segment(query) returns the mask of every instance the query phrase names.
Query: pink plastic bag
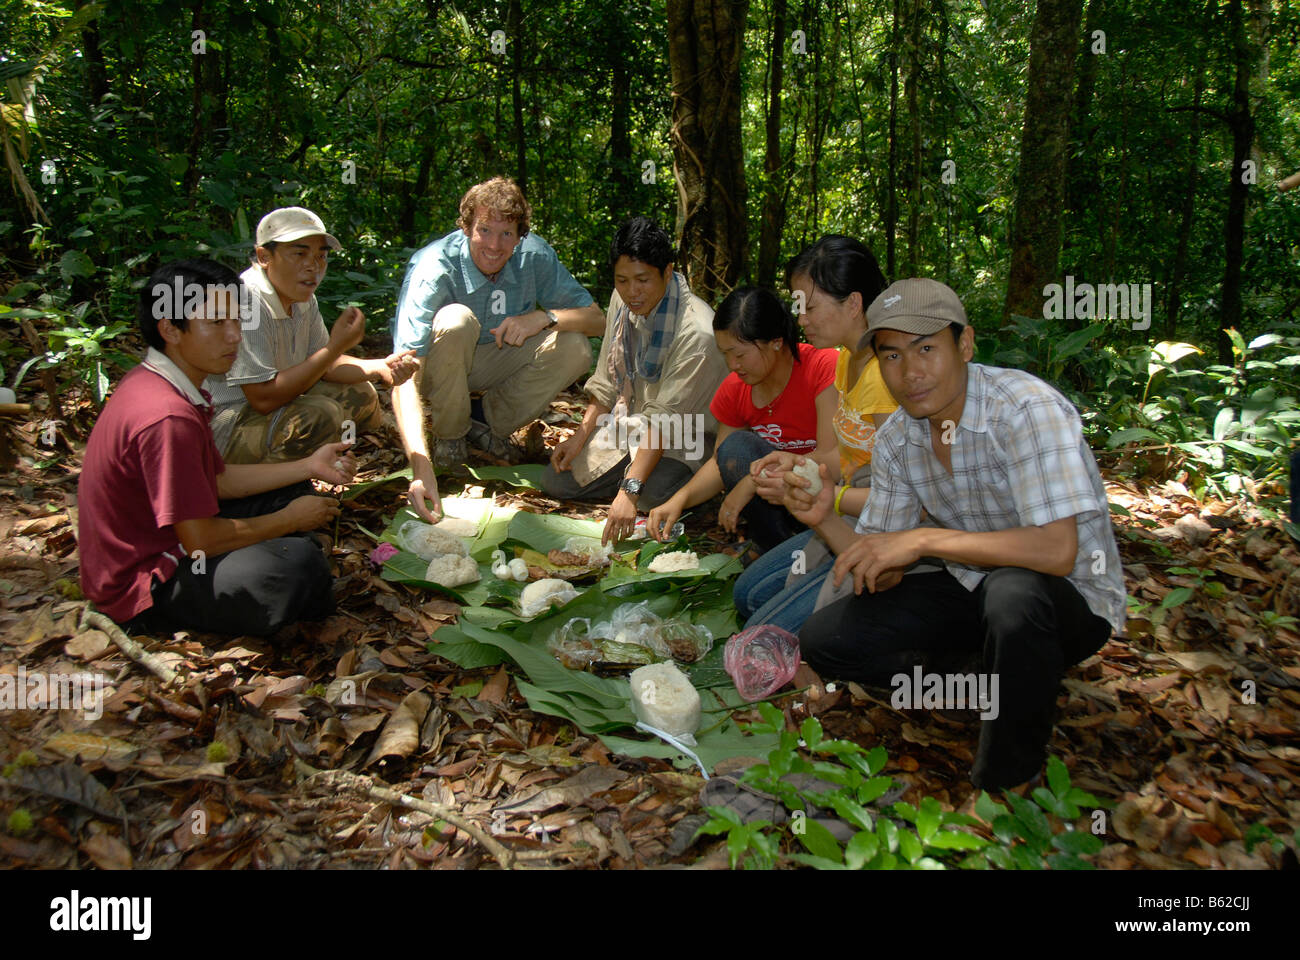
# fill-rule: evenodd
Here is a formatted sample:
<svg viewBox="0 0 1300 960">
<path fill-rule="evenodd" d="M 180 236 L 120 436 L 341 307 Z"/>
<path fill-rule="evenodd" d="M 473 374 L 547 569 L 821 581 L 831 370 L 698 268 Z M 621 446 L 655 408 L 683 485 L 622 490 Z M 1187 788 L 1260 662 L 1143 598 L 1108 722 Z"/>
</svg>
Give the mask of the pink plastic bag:
<svg viewBox="0 0 1300 960">
<path fill-rule="evenodd" d="M 784 629 L 771 625 L 760 625 L 745 629 L 728 640 L 724 650 L 724 667 L 735 683 L 737 690 L 746 701 L 757 701 L 777 691 L 794 677 L 800 662 L 798 638 Z"/>
</svg>

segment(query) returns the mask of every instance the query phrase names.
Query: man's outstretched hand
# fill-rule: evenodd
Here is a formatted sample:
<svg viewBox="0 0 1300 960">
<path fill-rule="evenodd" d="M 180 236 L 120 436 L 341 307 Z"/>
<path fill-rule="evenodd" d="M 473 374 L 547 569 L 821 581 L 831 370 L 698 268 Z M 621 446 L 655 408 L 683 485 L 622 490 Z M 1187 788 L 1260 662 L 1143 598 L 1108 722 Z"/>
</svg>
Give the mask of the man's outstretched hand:
<svg viewBox="0 0 1300 960">
<path fill-rule="evenodd" d="M 432 466 L 428 458 L 422 455 L 413 458 L 412 469 L 412 480 L 408 488 L 408 499 L 411 506 L 421 518 L 430 523 L 438 523 L 443 515 L 440 497 Z"/>
<path fill-rule="evenodd" d="M 321 445 L 307 460 L 312 477 L 334 485 L 345 485 L 351 482 L 357 472 L 357 462 L 351 450 L 352 444 L 348 442 L 338 442 Z"/>
</svg>

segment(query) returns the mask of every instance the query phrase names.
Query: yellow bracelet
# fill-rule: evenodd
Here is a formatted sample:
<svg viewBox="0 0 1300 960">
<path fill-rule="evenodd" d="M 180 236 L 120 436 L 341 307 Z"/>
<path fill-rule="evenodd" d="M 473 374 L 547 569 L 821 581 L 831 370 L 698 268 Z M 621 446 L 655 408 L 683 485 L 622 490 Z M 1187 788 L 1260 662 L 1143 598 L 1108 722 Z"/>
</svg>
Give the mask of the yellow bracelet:
<svg viewBox="0 0 1300 960">
<path fill-rule="evenodd" d="M 844 516 L 843 515 L 840 509 L 840 502 L 844 494 L 849 489 L 850 488 L 846 485 L 841 487 L 840 492 L 836 495 L 833 506 L 834 512 L 838 515 Z"/>
</svg>

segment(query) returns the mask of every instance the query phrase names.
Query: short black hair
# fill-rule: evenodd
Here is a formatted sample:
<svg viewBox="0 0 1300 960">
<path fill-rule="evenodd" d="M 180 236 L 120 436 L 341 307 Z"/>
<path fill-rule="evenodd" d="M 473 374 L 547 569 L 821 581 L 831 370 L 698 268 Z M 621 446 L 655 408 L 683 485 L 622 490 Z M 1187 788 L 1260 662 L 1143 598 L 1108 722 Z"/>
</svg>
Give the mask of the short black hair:
<svg viewBox="0 0 1300 960">
<path fill-rule="evenodd" d="M 715 332 L 726 331 L 743 342 L 782 340 L 792 352 L 795 363 L 800 361 L 796 322 L 785 303 L 772 290 L 753 286 L 736 288 L 724 299 L 715 312 L 712 325 Z"/>
<path fill-rule="evenodd" d="M 213 285 L 232 287 L 238 297 L 240 278 L 234 271 L 225 265 L 209 259 L 185 259 L 164 264 L 153 271 L 140 291 L 137 316 L 141 332 L 147 344 L 159 350 L 165 350 L 165 342 L 158 330 L 158 320 L 169 319 L 179 330 L 188 330 L 188 321 L 184 310 L 190 286 L 196 284 L 206 288 Z"/>
<path fill-rule="evenodd" d="M 815 287 L 838 301 L 843 301 L 855 291 L 861 295 L 863 312 L 887 285 L 879 265 L 871 251 L 859 241 L 846 235 L 828 234 L 791 259 L 786 266 L 786 284 L 791 287 L 796 276 L 808 275 Z"/>
<path fill-rule="evenodd" d="M 949 324 L 947 328 L 951 335 L 955 345 L 960 344 L 960 338 L 967 325 L 962 324 L 954 321 Z M 879 331 L 878 329 L 871 334 L 871 347 L 874 354 L 875 351 L 875 338 Z"/>
<path fill-rule="evenodd" d="M 611 243 L 609 254 L 609 263 L 611 270 L 621 256 L 650 265 L 661 273 L 674 258 L 673 244 L 667 233 L 655 222 L 644 216 L 637 216 L 628 220 L 619 227 Z"/>
</svg>

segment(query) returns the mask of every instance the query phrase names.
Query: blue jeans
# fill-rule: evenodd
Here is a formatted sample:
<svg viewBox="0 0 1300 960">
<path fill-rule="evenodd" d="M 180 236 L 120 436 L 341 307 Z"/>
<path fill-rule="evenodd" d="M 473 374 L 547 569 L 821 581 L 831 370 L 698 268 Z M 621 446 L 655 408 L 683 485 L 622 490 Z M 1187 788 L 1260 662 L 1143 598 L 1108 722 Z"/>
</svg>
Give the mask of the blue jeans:
<svg viewBox="0 0 1300 960">
<path fill-rule="evenodd" d="M 806 529 L 784 506 L 770 504 L 756 494 L 741 512 L 741 517 L 745 519 L 750 539 L 764 552 Z M 731 433 L 716 449 L 716 461 L 725 489 L 729 492 L 744 477 L 748 475 L 752 463 L 775 451 L 776 447 L 750 430 L 738 430 Z"/>
<path fill-rule="evenodd" d="M 814 611 L 815 602 L 823 582 L 832 569 L 834 557 L 829 557 L 815 568 L 808 571 L 787 590 L 785 583 L 795 561 L 794 553 L 805 549 L 814 534 L 809 530 L 787 540 L 758 558 L 739 577 L 734 588 L 734 600 L 739 616 L 747 627 L 763 624 L 771 624 L 796 634 Z"/>
</svg>

